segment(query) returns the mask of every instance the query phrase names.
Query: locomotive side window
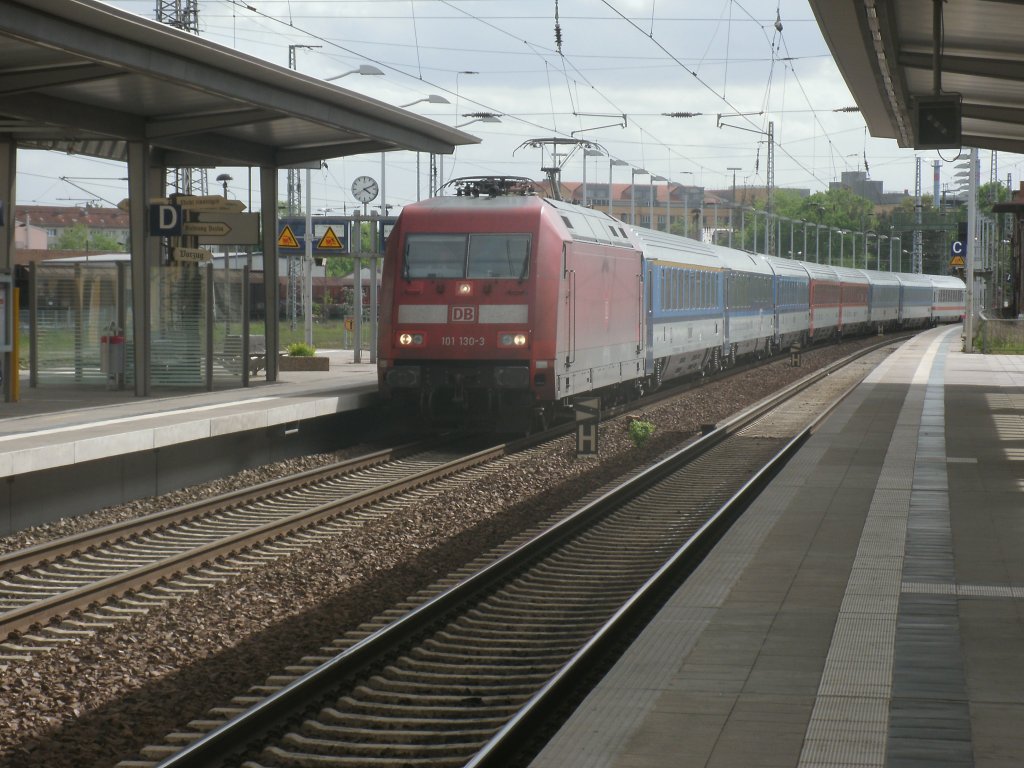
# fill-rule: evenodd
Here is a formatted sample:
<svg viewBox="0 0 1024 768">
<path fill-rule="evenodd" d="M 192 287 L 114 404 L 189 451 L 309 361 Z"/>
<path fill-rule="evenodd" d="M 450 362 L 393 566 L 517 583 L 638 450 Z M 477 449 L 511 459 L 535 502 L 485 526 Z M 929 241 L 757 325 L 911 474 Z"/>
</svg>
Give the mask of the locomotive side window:
<svg viewBox="0 0 1024 768">
<path fill-rule="evenodd" d="M 461 278 L 465 276 L 465 268 L 467 237 L 463 235 L 425 235 L 409 235 L 406 239 L 405 259 L 403 277 L 407 279 L 424 278 Z"/>
<path fill-rule="evenodd" d="M 529 260 L 531 244 L 531 236 L 524 234 L 488 235 L 474 234 L 469 236 L 469 257 L 467 278 L 509 278 L 521 280 L 529 276 Z"/>
</svg>

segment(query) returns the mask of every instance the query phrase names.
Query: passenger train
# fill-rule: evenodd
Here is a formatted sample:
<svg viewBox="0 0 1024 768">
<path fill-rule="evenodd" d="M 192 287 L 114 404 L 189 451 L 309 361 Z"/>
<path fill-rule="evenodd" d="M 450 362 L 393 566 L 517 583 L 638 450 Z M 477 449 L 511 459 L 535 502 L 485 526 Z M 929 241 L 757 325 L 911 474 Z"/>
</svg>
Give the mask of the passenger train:
<svg viewBox="0 0 1024 768">
<path fill-rule="evenodd" d="M 711 373 L 735 364 L 740 356 L 768 356 L 796 343 L 806 345 L 852 335 L 962 321 L 965 309 L 965 284 L 955 277 L 870 271 L 765 256 L 629 225 L 597 210 L 532 194 L 529 179 L 458 179 L 458 195 L 437 197 L 405 207 L 388 239 L 381 284 L 378 373 L 381 396 L 434 424 L 513 430 L 543 426 L 568 410 L 576 397 L 600 395 L 603 403 L 636 397 L 674 378 Z"/>
</svg>

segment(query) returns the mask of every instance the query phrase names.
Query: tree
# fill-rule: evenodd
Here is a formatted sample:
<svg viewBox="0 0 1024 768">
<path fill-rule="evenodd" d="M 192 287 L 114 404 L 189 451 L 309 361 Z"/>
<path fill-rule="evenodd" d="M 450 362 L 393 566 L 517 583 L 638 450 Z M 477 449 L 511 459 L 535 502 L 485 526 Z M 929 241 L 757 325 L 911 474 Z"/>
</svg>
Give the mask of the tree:
<svg viewBox="0 0 1024 768">
<path fill-rule="evenodd" d="M 852 265 L 853 236 L 832 234 L 831 229 L 860 233 L 874 229 L 877 225 L 872 202 L 843 187 L 820 192 L 805 197 L 792 190 L 776 189 L 773 199 L 774 226 L 777 244 L 775 252 L 785 256 L 813 261 L 819 258 L 814 248 L 820 248 L 820 260 L 824 262 L 828 251 L 828 236 L 833 236 L 835 245 L 833 263 L 839 264 L 839 237 L 844 237 L 845 262 Z M 754 203 L 754 211 L 747 210 L 743 217 L 744 241 L 742 247 L 764 253 L 765 246 L 765 200 L 759 200 Z M 819 224 L 826 238 L 822 240 L 815 228 Z M 805 229 L 807 241 L 806 250 L 804 246 Z"/>
<path fill-rule="evenodd" d="M 64 229 L 56 241 L 54 248 L 63 250 L 125 253 L 125 247 L 112 236 L 104 232 L 92 232 L 85 223 L 80 222 L 69 228 Z"/>
</svg>

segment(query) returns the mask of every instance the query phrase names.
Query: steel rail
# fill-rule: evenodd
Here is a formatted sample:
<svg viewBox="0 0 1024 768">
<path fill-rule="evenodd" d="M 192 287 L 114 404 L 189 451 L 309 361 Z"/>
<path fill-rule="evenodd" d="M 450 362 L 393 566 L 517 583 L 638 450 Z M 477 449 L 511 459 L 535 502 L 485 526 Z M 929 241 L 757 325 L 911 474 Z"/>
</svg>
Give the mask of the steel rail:
<svg viewBox="0 0 1024 768">
<path fill-rule="evenodd" d="M 784 401 L 852 361 L 894 341 L 890 338 L 806 377 L 731 417 L 712 431 L 658 462 L 625 484 L 604 493 L 531 540 L 506 553 L 471 576 L 444 591 L 271 694 L 252 707 L 184 747 L 159 763 L 158 768 L 192 768 L 220 764 L 247 748 L 250 741 L 273 730 L 330 693 L 342 682 L 357 676 L 415 636 L 436 624 L 457 606 L 486 591 L 584 529 L 607 510 L 644 491 L 778 406 Z M 501 765 L 511 751 L 521 749 L 524 739 L 546 716 L 552 697 L 560 698 L 596 654 L 603 652 L 614 633 L 610 626 L 586 643 L 577 656 L 530 700 L 525 708 L 512 718 L 476 756 L 480 766 Z M 727 521 L 758 492 L 784 461 L 796 451 L 823 415 L 794 438 L 709 521 L 703 525 L 701 541 L 687 544 L 641 589 L 642 594 L 631 599 L 617 611 L 618 625 L 645 608 L 648 594 L 655 593 L 676 570 L 692 560 L 694 551 L 708 546 L 709 538 L 721 534 Z M 837 398 L 824 412 L 828 412 L 843 399 Z"/>
<path fill-rule="evenodd" d="M 251 487 L 153 513 L 142 517 L 116 523 L 45 542 L 23 549 L 0 555 L 0 576 L 11 574 L 28 567 L 35 567 L 106 544 L 192 520 L 216 512 L 265 499 L 289 490 L 311 484 L 336 474 L 352 472 L 386 462 L 415 452 L 420 444 L 409 443 L 291 475 L 286 478 L 268 481 Z"/>
<path fill-rule="evenodd" d="M 267 541 L 305 529 L 350 510 L 391 497 L 505 455 L 530 442 L 526 440 L 491 447 L 414 474 L 398 481 L 360 492 L 286 516 L 274 521 L 173 556 L 4 613 L 0 618 L 0 636 L 26 631 L 33 626 L 67 614 L 72 611 L 136 590 L 205 563 L 244 551 Z"/>
</svg>

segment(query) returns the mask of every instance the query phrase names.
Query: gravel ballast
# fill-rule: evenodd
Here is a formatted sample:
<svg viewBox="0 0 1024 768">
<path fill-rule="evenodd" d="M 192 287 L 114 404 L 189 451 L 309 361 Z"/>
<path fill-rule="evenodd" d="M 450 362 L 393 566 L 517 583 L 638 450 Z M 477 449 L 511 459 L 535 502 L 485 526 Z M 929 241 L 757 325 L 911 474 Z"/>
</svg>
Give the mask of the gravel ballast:
<svg viewBox="0 0 1024 768">
<path fill-rule="evenodd" d="M 563 438 L 525 458 L 512 460 L 470 489 L 441 491 L 426 497 L 411 512 L 368 524 L 354 534 L 277 561 L 108 629 L 0 670 L 0 766 L 13 768 L 109 766 L 136 756 L 142 745 L 162 742 L 165 734 L 219 705 L 394 604 L 633 467 L 690 439 L 704 424 L 715 423 L 809 373 L 876 340 L 872 338 L 804 351 L 801 368 L 790 367 L 787 356 L 723 382 L 715 382 L 643 411 L 656 430 L 643 449 L 632 444 L 623 419 L 602 425 L 600 456 L 577 461 L 574 436 Z M 0 553 L 339 460 L 339 454 L 324 454 L 269 465 L 218 481 L 24 531 L 0 540 Z"/>
</svg>

